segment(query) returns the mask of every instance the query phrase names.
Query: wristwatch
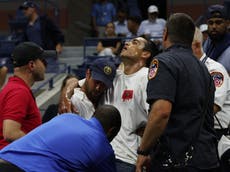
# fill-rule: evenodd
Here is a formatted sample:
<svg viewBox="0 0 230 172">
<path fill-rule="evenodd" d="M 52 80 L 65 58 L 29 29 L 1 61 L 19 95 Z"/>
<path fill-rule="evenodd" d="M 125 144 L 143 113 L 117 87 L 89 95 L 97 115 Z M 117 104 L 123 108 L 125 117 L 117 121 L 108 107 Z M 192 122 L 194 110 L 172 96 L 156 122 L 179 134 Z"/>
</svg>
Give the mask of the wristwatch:
<svg viewBox="0 0 230 172">
<path fill-rule="evenodd" d="M 138 155 L 148 156 L 150 153 L 150 151 L 148 150 L 141 150 L 140 147 L 138 147 L 137 152 Z"/>
</svg>

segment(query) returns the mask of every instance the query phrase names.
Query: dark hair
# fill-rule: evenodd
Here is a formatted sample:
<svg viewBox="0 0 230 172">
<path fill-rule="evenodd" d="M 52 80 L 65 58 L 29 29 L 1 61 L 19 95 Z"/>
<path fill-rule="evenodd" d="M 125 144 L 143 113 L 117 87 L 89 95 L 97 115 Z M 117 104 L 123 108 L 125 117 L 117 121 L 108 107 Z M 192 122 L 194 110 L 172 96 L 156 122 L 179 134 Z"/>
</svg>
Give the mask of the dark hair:
<svg viewBox="0 0 230 172">
<path fill-rule="evenodd" d="M 169 39 L 172 43 L 184 44 L 185 45 L 191 47 L 195 30 L 195 25 L 192 19 L 189 15 L 182 13 L 175 13 L 170 16 L 166 24 L 167 31 Z"/>
<path fill-rule="evenodd" d="M 111 140 L 116 136 L 120 129 L 121 125 L 121 118 L 120 113 L 117 108 L 111 105 L 104 105 L 100 106 L 96 109 L 94 114 L 93 117 L 97 118 L 97 119 L 101 124 L 104 129 L 104 130 L 107 135 L 109 131 L 110 133 L 108 140 L 109 138 L 109 141 L 113 141 Z M 112 132 L 111 130 L 112 128 Z"/>
<path fill-rule="evenodd" d="M 138 24 L 139 25 L 140 25 L 142 21 L 141 17 L 137 16 L 130 16 L 126 19 L 128 20 L 132 20 L 131 21 Z"/>
<path fill-rule="evenodd" d="M 149 67 L 151 62 L 156 55 L 160 53 L 158 52 L 160 52 L 158 47 L 154 42 L 147 38 L 143 36 L 143 38 L 144 38 L 148 41 L 145 43 L 145 47 L 143 49 L 144 51 L 148 51 L 152 54 L 151 55 L 146 61 L 146 63 L 145 67 Z"/>
</svg>

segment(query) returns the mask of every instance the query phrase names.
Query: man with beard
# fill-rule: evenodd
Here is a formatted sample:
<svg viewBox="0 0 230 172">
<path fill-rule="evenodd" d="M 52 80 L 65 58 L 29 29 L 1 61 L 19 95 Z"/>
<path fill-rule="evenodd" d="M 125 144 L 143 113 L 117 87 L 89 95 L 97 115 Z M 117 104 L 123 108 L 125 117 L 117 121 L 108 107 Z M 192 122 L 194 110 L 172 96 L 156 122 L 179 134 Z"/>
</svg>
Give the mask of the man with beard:
<svg viewBox="0 0 230 172">
<path fill-rule="evenodd" d="M 204 52 L 205 50 L 207 56 L 217 61 L 223 65 L 230 74 L 230 60 L 229 56 L 230 52 L 230 46 L 229 48 L 230 42 L 230 35 L 227 29 L 228 25 L 228 17 L 227 12 L 224 6 L 220 5 L 213 5 L 208 8 L 207 14 L 208 34 L 209 36 L 207 40 L 204 45 Z"/>
<path fill-rule="evenodd" d="M 104 58 L 99 58 L 94 61 L 89 67 L 86 71 L 85 79 L 83 79 L 77 82 L 77 79 L 71 81 L 77 83 L 77 87 L 74 89 L 74 93 L 69 101 L 71 103 L 72 109 L 71 111 L 78 114 L 83 117 L 87 119 L 90 119 L 98 105 L 99 101 L 105 90 L 111 87 L 116 73 L 116 68 L 115 64 L 108 59 Z"/>
<path fill-rule="evenodd" d="M 51 55 L 51 53 L 57 53 L 53 50 L 45 51 L 40 47 L 36 44 L 31 42 L 25 42 L 18 45 L 14 50 L 12 54 L 12 58 L 14 67 L 14 76 L 10 77 L 8 82 L 2 90 L 0 94 L 0 150 L 11 142 L 23 136 L 41 124 L 41 115 L 35 101 L 35 99 L 30 89 L 36 81 L 44 80 L 45 73 L 46 67 L 46 63 L 45 59 Z"/>
</svg>

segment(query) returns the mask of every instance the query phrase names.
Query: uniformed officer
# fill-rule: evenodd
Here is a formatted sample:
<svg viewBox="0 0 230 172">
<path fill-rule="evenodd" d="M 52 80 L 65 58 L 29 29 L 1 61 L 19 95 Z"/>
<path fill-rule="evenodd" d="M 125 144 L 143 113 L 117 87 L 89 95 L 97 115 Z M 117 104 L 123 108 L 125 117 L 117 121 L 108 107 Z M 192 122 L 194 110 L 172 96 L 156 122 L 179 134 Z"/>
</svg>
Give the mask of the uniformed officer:
<svg viewBox="0 0 230 172">
<path fill-rule="evenodd" d="M 181 13 L 177 13 L 170 16 L 165 29 L 163 37 L 163 46 L 166 51 L 158 55 L 152 62 L 150 66 L 148 78 L 149 78 L 147 89 L 147 100 L 151 107 L 148 122 L 142 140 L 141 144 L 137 152 L 139 154 L 136 166 L 136 172 L 141 172 L 149 161 L 150 150 L 153 150 L 151 154 L 151 171 L 164 172 L 178 171 L 195 172 L 210 172 L 215 170 L 219 166 L 216 148 L 215 135 L 213 125 L 214 121 L 213 117 L 214 89 L 214 85 L 211 77 L 207 69 L 198 59 L 193 56 L 191 48 L 195 27 L 194 23 L 188 15 Z"/>
<path fill-rule="evenodd" d="M 218 140 L 223 134 L 227 134 L 228 130 L 228 126 L 230 122 L 230 81 L 228 73 L 224 66 L 220 63 L 209 58 L 203 50 L 202 45 L 203 40 L 201 31 L 197 28 L 196 29 L 192 45 L 193 52 L 196 57 L 206 65 L 209 71 L 209 72 L 213 79 L 215 86 L 216 90 L 215 91 L 214 112 L 215 116 L 214 117 L 214 127 L 217 133 Z"/>
</svg>

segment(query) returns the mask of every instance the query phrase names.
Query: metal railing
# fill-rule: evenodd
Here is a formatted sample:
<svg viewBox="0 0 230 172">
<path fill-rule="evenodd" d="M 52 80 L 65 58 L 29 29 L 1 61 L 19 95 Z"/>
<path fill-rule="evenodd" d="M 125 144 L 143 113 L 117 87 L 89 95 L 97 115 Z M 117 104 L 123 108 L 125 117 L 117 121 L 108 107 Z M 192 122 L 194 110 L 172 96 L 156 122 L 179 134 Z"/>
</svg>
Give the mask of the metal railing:
<svg viewBox="0 0 230 172">
<path fill-rule="evenodd" d="M 33 89 L 33 94 L 35 94 L 35 95 L 39 92 L 40 92 L 41 89 L 47 85 L 48 85 L 48 90 L 50 90 L 54 88 L 54 79 L 59 75 L 62 73 L 66 73 L 70 74 L 71 70 L 71 66 L 66 64 L 67 63 L 59 63 L 59 65 L 63 65 L 65 67 L 61 70 L 60 70 L 52 76 L 52 77 L 45 81 L 40 84 L 37 88 Z"/>
</svg>

